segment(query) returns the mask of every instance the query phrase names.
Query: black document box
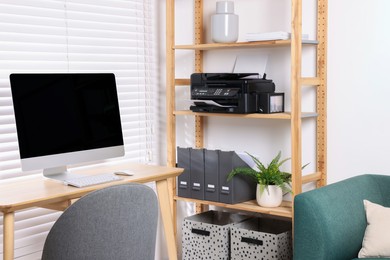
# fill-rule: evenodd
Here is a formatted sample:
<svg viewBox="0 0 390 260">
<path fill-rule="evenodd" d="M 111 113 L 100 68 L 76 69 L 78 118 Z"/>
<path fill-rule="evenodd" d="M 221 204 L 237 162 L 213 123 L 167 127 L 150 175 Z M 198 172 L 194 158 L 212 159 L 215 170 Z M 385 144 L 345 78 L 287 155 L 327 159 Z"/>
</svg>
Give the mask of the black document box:
<svg viewBox="0 0 390 260">
<path fill-rule="evenodd" d="M 255 199 L 256 193 L 256 183 L 247 176 L 238 175 L 228 182 L 227 179 L 228 174 L 236 167 L 249 167 L 234 151 L 226 151 L 203 149 L 183 148 L 177 147 L 177 166 L 184 168 L 184 172 L 178 177 L 178 196 L 182 197 L 233 204 Z"/>
<path fill-rule="evenodd" d="M 177 150 L 177 167 L 184 168 L 184 170 L 182 174 L 178 176 L 177 181 L 178 196 L 182 197 L 191 198 L 190 183 L 190 176 L 191 156 L 190 152 L 191 148 L 184 148 L 178 147 Z"/>
<path fill-rule="evenodd" d="M 237 175 L 228 182 L 227 179 L 228 174 L 235 168 L 240 167 L 249 167 L 235 152 L 231 151 L 221 151 L 219 158 L 219 183 L 220 187 L 219 194 L 219 202 L 229 204 L 233 204 L 251 200 L 256 198 L 256 184 L 254 180 L 247 176 Z"/>
<path fill-rule="evenodd" d="M 205 170 L 205 163 L 204 154 L 205 149 L 191 149 L 190 154 L 191 161 L 190 172 L 190 179 L 191 197 L 195 199 L 203 200 L 204 198 L 204 192 Z"/>
<path fill-rule="evenodd" d="M 219 155 L 220 151 L 218 150 L 205 150 L 205 200 L 219 202 L 219 174 L 218 176 L 219 170 Z"/>
</svg>

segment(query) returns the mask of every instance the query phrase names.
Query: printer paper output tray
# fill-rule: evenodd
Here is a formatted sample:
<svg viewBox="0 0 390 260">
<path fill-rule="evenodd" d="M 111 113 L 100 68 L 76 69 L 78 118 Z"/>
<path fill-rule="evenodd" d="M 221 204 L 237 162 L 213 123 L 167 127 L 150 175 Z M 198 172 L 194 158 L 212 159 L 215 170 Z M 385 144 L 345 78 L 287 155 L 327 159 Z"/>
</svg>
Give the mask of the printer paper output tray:
<svg viewBox="0 0 390 260">
<path fill-rule="evenodd" d="M 200 112 L 217 113 L 240 113 L 238 112 L 237 111 L 237 107 L 223 108 L 215 106 L 191 106 L 190 109 L 191 111 L 196 112 Z"/>
<path fill-rule="evenodd" d="M 237 106 L 232 105 L 220 104 L 219 103 L 212 100 L 191 100 L 194 105 L 190 106 L 190 110 L 194 112 L 205 112 L 224 113 L 237 113 Z"/>
</svg>

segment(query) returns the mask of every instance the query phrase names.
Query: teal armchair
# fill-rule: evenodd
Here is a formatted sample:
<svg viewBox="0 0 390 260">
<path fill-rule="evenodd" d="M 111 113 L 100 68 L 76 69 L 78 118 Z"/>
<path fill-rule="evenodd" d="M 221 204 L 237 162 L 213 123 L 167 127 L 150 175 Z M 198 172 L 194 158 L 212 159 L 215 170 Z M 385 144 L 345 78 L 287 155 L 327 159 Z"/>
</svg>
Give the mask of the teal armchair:
<svg viewBox="0 0 390 260">
<path fill-rule="evenodd" d="M 359 251 L 362 247 L 362 243 L 367 223 L 363 202 L 364 199 L 382 205 L 386 207 L 390 207 L 390 176 L 376 175 L 362 175 L 351 178 L 314 190 L 297 195 L 294 200 L 294 260 L 342 260 L 357 259 Z"/>
</svg>

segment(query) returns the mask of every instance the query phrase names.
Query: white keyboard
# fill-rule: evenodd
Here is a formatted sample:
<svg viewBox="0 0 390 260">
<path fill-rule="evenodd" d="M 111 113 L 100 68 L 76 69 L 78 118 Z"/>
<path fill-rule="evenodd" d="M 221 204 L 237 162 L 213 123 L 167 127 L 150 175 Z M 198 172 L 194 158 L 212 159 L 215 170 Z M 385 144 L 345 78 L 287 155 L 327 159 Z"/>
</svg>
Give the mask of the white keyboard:
<svg viewBox="0 0 390 260">
<path fill-rule="evenodd" d="M 100 184 L 115 181 L 122 180 L 122 178 L 110 173 L 106 174 L 92 175 L 91 176 L 79 177 L 78 178 L 63 180 L 66 185 L 74 186 L 80 188 L 88 186 Z"/>
</svg>

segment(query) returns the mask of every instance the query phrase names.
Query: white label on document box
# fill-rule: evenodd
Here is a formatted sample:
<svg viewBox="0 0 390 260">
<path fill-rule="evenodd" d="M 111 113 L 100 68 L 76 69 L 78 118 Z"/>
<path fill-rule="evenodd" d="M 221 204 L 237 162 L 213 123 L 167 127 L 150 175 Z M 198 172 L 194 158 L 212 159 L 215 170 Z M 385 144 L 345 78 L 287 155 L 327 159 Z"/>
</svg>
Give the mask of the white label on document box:
<svg viewBox="0 0 390 260">
<path fill-rule="evenodd" d="M 229 187 L 223 186 L 222 185 L 222 190 L 224 190 L 229 191 Z"/>
<path fill-rule="evenodd" d="M 215 185 L 209 184 L 206 186 L 209 188 L 215 188 Z"/>
<path fill-rule="evenodd" d="M 198 187 L 200 187 L 200 183 L 193 183 L 193 186 Z"/>
<path fill-rule="evenodd" d="M 185 181 L 180 181 L 180 184 L 183 185 L 187 185 L 187 182 Z"/>
</svg>

